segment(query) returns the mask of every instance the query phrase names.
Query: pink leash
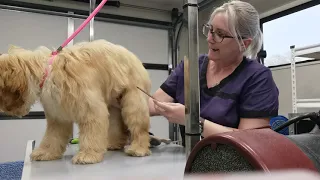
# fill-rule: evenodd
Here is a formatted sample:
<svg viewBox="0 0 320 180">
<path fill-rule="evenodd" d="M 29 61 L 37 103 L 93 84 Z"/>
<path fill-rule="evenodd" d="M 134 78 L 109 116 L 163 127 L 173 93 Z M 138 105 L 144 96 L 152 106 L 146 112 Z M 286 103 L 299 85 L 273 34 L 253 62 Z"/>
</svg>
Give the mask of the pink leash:
<svg viewBox="0 0 320 180">
<path fill-rule="evenodd" d="M 79 34 L 78 33 L 82 31 L 84 27 L 88 24 L 93 17 L 97 14 L 107 1 L 108 0 L 102 0 L 102 1 L 96 8 L 89 16 L 78 28 L 62 45 L 55 51 L 52 54 L 52 56 L 50 60 L 49 61 L 49 65 L 51 65 L 54 58 L 58 53 L 59 52 L 73 39 L 74 39 L 75 36 Z"/>
<path fill-rule="evenodd" d="M 91 20 L 101 9 L 107 1 L 108 0 L 102 0 L 102 1 L 89 16 L 78 28 L 59 48 L 56 51 L 52 52 L 52 55 L 50 59 L 49 60 L 49 66 L 53 64 L 52 63 L 57 54 L 73 39 L 74 39 L 74 37 L 78 35 L 78 33 L 82 31 L 83 29 Z M 44 77 L 40 85 L 40 87 L 41 89 L 43 85 L 46 78 L 48 74 L 48 69 L 46 68 Z"/>
</svg>

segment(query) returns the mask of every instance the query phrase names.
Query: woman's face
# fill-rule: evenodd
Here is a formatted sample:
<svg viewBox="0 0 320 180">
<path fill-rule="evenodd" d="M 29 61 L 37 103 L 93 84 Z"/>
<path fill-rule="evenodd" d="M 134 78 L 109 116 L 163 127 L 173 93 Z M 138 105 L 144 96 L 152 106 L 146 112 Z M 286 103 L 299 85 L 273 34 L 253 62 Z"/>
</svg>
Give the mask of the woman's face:
<svg viewBox="0 0 320 180">
<path fill-rule="evenodd" d="M 208 55 L 209 59 L 215 61 L 229 61 L 239 56 L 240 54 L 239 46 L 236 40 L 231 34 L 229 31 L 228 24 L 228 20 L 226 15 L 222 13 L 217 13 L 214 17 L 209 25 L 210 29 L 212 29 L 213 33 L 212 34 L 209 30 L 207 37 L 208 47 L 209 48 Z"/>
</svg>

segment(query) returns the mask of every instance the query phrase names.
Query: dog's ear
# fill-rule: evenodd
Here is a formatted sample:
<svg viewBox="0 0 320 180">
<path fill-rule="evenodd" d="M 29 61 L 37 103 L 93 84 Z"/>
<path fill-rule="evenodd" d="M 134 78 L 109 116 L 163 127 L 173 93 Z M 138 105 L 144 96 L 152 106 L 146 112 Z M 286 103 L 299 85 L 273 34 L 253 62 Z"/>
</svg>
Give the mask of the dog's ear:
<svg viewBox="0 0 320 180">
<path fill-rule="evenodd" d="M 11 63 L 8 59 L 7 61 L 3 61 L 1 64 L 0 71 L 1 69 L 0 78 L 0 88 L 1 108 L 5 111 L 15 111 L 23 107 L 23 106 L 26 102 L 26 98 L 28 91 L 28 82 L 24 66 L 16 66 L 15 63 Z M 19 64 L 21 63 L 16 63 Z"/>
<path fill-rule="evenodd" d="M 10 44 L 8 50 L 8 54 L 10 54 L 18 52 L 25 51 L 24 49 L 18 46 L 17 46 Z"/>
</svg>

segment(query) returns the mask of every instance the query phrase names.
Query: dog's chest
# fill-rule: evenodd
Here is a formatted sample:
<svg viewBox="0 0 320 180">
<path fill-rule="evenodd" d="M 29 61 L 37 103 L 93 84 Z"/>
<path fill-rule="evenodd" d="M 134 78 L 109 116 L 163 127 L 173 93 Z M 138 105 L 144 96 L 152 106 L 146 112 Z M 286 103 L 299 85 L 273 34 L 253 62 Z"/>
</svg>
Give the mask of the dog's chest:
<svg viewBox="0 0 320 180">
<path fill-rule="evenodd" d="M 65 110 L 62 107 L 61 100 L 61 89 L 50 82 L 50 80 L 48 80 L 48 81 L 44 87 L 43 86 L 43 91 L 42 91 L 40 100 L 47 114 L 50 114 L 50 116 L 53 116 L 60 119 L 67 119 L 67 115 Z"/>
</svg>

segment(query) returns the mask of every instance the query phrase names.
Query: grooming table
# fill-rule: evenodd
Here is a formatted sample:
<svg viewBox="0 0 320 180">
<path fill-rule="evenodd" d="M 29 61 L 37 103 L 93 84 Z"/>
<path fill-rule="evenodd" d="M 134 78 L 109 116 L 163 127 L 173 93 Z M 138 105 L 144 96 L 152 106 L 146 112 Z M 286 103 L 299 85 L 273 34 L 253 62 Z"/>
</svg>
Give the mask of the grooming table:
<svg viewBox="0 0 320 180">
<path fill-rule="evenodd" d="M 119 180 L 126 179 L 183 179 L 186 161 L 185 148 L 179 145 L 173 144 L 166 145 L 162 144 L 156 147 L 152 148 L 152 155 L 145 157 L 132 157 L 127 155 L 122 151 L 108 151 L 105 155 L 104 161 L 96 164 L 82 165 L 76 165 L 72 164 L 72 157 L 78 150 L 79 145 L 69 145 L 62 159 L 51 161 L 30 161 L 29 155 L 35 147 L 35 141 L 31 140 L 27 144 L 23 171 L 22 176 L 22 180 L 64 180 L 70 180 L 74 179 L 79 180 L 91 179 L 89 180 L 102 179 L 115 179 Z"/>
</svg>

